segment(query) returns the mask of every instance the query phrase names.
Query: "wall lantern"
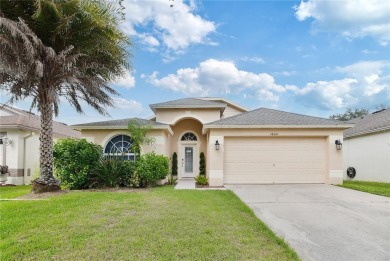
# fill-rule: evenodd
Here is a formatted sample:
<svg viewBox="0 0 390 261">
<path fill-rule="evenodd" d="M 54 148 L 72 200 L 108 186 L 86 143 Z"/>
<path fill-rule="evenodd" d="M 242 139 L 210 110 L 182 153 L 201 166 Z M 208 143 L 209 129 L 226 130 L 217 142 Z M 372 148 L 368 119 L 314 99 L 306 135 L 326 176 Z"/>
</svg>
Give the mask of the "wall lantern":
<svg viewBox="0 0 390 261">
<path fill-rule="evenodd" d="M 12 141 L 10 140 L 6 137 L 2 138 L 0 140 L 0 145 L 4 145 L 2 144 L 8 145 L 12 144 Z"/>
<path fill-rule="evenodd" d="M 342 144 L 340 140 L 335 140 L 336 149 L 339 150 L 343 149 L 342 148 Z"/>
<path fill-rule="evenodd" d="M 215 149 L 218 150 L 219 150 L 220 146 L 219 142 L 217 141 L 219 140 L 216 140 L 215 145 Z"/>
</svg>

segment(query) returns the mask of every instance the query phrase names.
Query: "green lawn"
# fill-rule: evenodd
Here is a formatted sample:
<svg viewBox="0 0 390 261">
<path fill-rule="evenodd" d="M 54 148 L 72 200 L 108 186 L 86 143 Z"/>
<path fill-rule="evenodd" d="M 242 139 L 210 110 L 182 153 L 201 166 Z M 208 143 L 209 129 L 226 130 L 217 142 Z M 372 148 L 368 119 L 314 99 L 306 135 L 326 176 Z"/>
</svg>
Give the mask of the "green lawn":
<svg viewBox="0 0 390 261">
<path fill-rule="evenodd" d="M 338 185 L 345 188 L 347 188 L 362 191 L 374 194 L 390 197 L 390 183 L 374 182 L 360 181 L 356 181 L 344 180 L 342 185 Z"/>
<path fill-rule="evenodd" d="M 211 191 L 175 190 L 171 187 L 161 187 L 148 190 L 102 192 L 76 191 L 51 197 L 41 201 L 0 201 L 1 213 L 0 232 L 1 230 L 0 246 L 1 260 L 205 260 L 298 260 L 296 253 L 254 216 L 253 212 L 230 191 Z"/>
<path fill-rule="evenodd" d="M 31 186 L 29 185 L 22 185 L 18 186 L 12 186 L 0 187 L 0 199 L 9 199 L 14 198 L 30 193 L 31 189 Z"/>
</svg>

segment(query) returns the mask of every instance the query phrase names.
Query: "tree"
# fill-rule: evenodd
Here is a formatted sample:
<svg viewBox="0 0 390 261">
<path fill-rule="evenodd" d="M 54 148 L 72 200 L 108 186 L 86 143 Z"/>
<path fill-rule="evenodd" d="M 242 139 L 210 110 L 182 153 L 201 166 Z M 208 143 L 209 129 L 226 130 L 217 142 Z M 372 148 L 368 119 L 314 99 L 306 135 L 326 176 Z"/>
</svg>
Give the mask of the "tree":
<svg viewBox="0 0 390 261">
<path fill-rule="evenodd" d="M 11 97 L 9 101 L 11 104 L 29 97 L 32 98 L 31 108 L 37 108 L 41 117 L 40 146 L 40 178 L 33 183 L 33 192 L 60 190 L 59 182 L 53 176 L 53 153 L 52 122 L 53 114 L 57 116 L 61 97 L 65 98 L 79 113 L 84 112 L 79 101 L 82 100 L 102 114 L 107 114 L 106 107 L 112 106 L 112 99 L 109 95 L 117 95 L 116 91 L 107 85 L 130 67 L 126 61 L 129 56 L 128 48 L 130 41 L 118 28 L 120 8 L 113 2 L 85 0 L 81 1 L 77 0 L 60 1 L 48 0 L 28 0 L 24 1 L 8 0 L 0 3 L 0 89 L 5 90 Z"/>
<path fill-rule="evenodd" d="M 177 154 L 178 153 L 174 152 L 172 158 L 172 166 L 171 175 L 173 176 L 177 176 L 178 174 L 178 165 Z"/>
<path fill-rule="evenodd" d="M 200 153 L 199 169 L 199 175 L 206 175 L 206 165 L 205 156 L 203 152 Z"/>
<path fill-rule="evenodd" d="M 135 156 L 135 160 L 137 160 L 137 155 L 139 155 L 141 151 L 141 146 L 144 145 L 150 145 L 154 143 L 155 141 L 154 137 L 147 137 L 147 133 L 152 129 L 152 126 L 139 121 L 136 119 L 131 119 L 128 123 L 128 130 L 130 134 L 132 141 L 132 151 L 134 152 Z"/>
<path fill-rule="evenodd" d="M 370 113 L 369 112 L 367 109 L 357 109 L 353 110 L 350 108 L 348 108 L 345 113 L 341 114 L 335 114 L 329 117 L 331 119 L 339 120 L 343 121 L 347 121 L 352 119 L 361 117 L 366 115 Z"/>
</svg>

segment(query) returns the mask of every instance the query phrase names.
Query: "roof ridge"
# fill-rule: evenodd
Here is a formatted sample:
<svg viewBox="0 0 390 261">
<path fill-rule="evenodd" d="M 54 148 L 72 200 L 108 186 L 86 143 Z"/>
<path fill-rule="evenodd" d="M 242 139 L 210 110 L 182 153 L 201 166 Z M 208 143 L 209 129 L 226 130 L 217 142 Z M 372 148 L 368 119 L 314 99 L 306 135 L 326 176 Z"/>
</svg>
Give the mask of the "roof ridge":
<svg viewBox="0 0 390 261">
<path fill-rule="evenodd" d="M 271 110 L 279 112 L 287 113 L 296 115 L 300 116 L 309 117 L 325 120 L 336 122 L 340 122 L 342 121 L 338 120 L 326 118 L 321 117 L 317 116 L 307 115 L 294 112 L 290 112 L 286 111 L 278 110 L 270 108 L 266 108 L 262 107 L 258 109 L 264 109 Z"/>
<path fill-rule="evenodd" d="M 330 119 L 320 117 L 316 116 L 306 115 L 293 112 L 284 111 L 270 108 L 262 107 L 261 107 L 245 112 L 235 115 L 226 118 L 220 119 L 206 124 L 211 124 L 218 123 L 220 120 L 223 124 L 223 121 L 227 120 L 231 120 L 231 119 L 243 117 L 248 114 L 258 111 L 262 110 L 266 110 L 271 111 L 278 112 L 295 115 L 303 117 L 315 118 L 317 119 L 326 120 L 330 122 L 338 123 L 342 122 L 341 121 Z"/>
</svg>

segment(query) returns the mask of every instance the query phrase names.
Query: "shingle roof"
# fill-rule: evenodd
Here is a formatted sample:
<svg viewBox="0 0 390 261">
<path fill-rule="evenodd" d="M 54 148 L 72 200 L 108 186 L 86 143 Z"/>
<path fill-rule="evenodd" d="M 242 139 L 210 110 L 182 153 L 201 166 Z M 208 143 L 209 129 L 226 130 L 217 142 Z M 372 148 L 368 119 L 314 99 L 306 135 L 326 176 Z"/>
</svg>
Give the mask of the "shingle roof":
<svg viewBox="0 0 390 261">
<path fill-rule="evenodd" d="M 10 106 L 5 105 L 1 105 L 5 108 L 18 113 L 18 115 L 6 116 L 0 116 L 0 129 L 13 128 L 17 128 L 34 131 L 41 131 L 40 121 L 40 117 L 32 113 L 26 111 L 20 110 Z M 80 132 L 71 128 L 71 127 L 57 121 L 53 121 L 53 131 L 54 135 L 63 137 L 80 138 L 81 136 Z"/>
<path fill-rule="evenodd" d="M 227 126 L 228 125 L 240 125 L 244 126 L 257 125 L 284 126 L 282 125 L 291 126 L 343 126 L 348 125 L 344 122 L 334 120 L 292 113 L 271 109 L 264 108 L 260 108 L 251 111 L 230 117 L 206 124 L 206 125 L 211 127 L 221 125 Z"/>
<path fill-rule="evenodd" d="M 353 123 L 355 123 L 355 127 L 349 129 L 344 131 L 344 138 L 361 135 L 365 134 L 378 132 L 386 130 L 390 130 L 390 109 L 388 109 L 372 114 L 364 116 L 366 117 L 361 118 L 353 119 L 348 122 Z"/>
<path fill-rule="evenodd" d="M 160 103 L 152 104 L 151 103 L 150 108 L 154 111 L 159 108 L 219 108 L 222 110 L 224 110 L 228 104 L 224 103 L 194 98 L 183 98 L 185 99 L 181 99 L 164 102 Z"/>
<path fill-rule="evenodd" d="M 168 126 L 168 125 L 153 121 L 139 118 L 125 118 L 127 119 L 122 119 L 105 121 L 95 122 L 80 124 L 73 125 L 71 126 L 77 129 L 81 129 L 84 127 L 125 127 L 127 128 L 129 120 L 135 120 L 140 124 L 150 125 L 155 126 Z"/>
</svg>

